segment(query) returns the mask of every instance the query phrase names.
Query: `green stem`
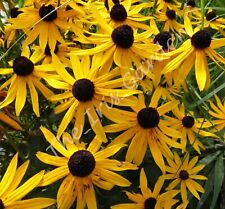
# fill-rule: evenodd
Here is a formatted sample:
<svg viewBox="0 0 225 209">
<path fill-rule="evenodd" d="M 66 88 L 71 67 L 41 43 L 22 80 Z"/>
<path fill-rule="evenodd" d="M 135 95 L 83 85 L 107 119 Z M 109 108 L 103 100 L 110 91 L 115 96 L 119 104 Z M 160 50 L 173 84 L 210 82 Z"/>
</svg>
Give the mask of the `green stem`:
<svg viewBox="0 0 225 209">
<path fill-rule="evenodd" d="M 152 10 L 152 15 L 155 14 L 157 6 L 158 0 L 154 0 L 154 4 Z"/>
<path fill-rule="evenodd" d="M 205 11 L 205 7 L 204 9 L 205 5 L 205 0 L 201 0 L 201 24 L 202 22 L 201 27 L 202 29 L 204 26 L 204 21 Z"/>
</svg>

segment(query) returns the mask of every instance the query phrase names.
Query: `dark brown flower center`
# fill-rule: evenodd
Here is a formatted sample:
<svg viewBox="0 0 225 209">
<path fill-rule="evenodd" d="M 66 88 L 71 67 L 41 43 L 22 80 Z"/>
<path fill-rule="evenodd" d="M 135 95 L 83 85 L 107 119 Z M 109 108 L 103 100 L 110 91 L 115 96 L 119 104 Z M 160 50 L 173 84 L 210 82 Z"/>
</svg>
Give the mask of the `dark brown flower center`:
<svg viewBox="0 0 225 209">
<path fill-rule="evenodd" d="M 0 198 L 0 209 L 4 209 L 5 207 L 3 202 Z"/>
<path fill-rule="evenodd" d="M 74 152 L 74 153 L 70 158 L 68 162 L 68 167 L 70 171 L 70 173 L 74 176 L 81 177 L 85 177 L 91 174 L 94 169 L 96 164 L 95 159 L 91 152 L 90 152 L 86 150 L 80 150 L 76 152 Z"/>
<path fill-rule="evenodd" d="M 123 5 L 119 4 L 115 4 L 112 8 L 110 12 L 110 16 L 112 20 L 117 21 L 122 21 L 126 20 L 127 16 L 127 12 Z"/>
<path fill-rule="evenodd" d="M 209 21 L 215 21 L 216 19 L 216 14 L 215 10 L 212 11 L 206 14 L 206 19 Z"/>
<path fill-rule="evenodd" d="M 114 29 L 111 35 L 111 37 L 113 41 L 118 47 L 126 49 L 130 48 L 133 45 L 134 41 L 133 29 L 128 25 L 121 25 Z"/>
<path fill-rule="evenodd" d="M 155 204 L 156 206 L 157 200 L 155 198 L 151 197 L 147 199 L 146 199 L 144 203 L 144 209 L 155 209 Z"/>
<path fill-rule="evenodd" d="M 167 31 L 163 31 L 159 33 L 155 36 L 154 41 L 154 43 L 156 43 L 162 46 L 164 51 L 165 50 L 166 50 L 170 48 L 172 43 L 172 38 L 171 34 Z"/>
<path fill-rule="evenodd" d="M 18 11 L 19 8 L 13 8 L 10 10 L 10 14 L 11 18 L 16 18 L 19 14 L 24 13 L 22 11 Z"/>
<path fill-rule="evenodd" d="M 88 79 L 78 79 L 74 84 L 72 88 L 72 93 L 73 95 L 78 101 L 83 102 L 90 101 L 93 97 L 95 92 L 94 87 L 94 86 L 93 82 Z"/>
<path fill-rule="evenodd" d="M 39 10 L 39 15 L 41 18 L 45 18 L 43 20 L 47 22 L 51 22 L 57 18 L 57 10 L 56 12 L 55 7 L 50 4 L 51 5 L 44 6 L 46 5 L 42 5 L 40 9 Z"/>
<path fill-rule="evenodd" d="M 32 73 L 34 69 L 34 65 L 32 61 L 27 58 L 23 56 L 22 56 L 15 58 L 13 62 L 13 69 L 14 73 L 15 73 L 19 76 L 26 76 Z"/>
<path fill-rule="evenodd" d="M 187 180 L 189 177 L 189 175 L 187 171 L 185 170 L 181 170 L 179 174 L 179 177 L 183 180 Z"/>
<path fill-rule="evenodd" d="M 163 0 L 164 2 L 171 3 L 174 1 L 172 0 Z"/>
<path fill-rule="evenodd" d="M 160 121 L 160 117 L 158 112 L 157 109 L 150 107 L 146 108 L 144 108 L 138 112 L 137 116 L 138 122 L 140 126 L 146 129 L 151 128 L 152 128 L 156 127 L 159 123 Z"/>
<path fill-rule="evenodd" d="M 183 126 L 187 128 L 192 128 L 195 122 L 194 118 L 191 116 L 185 116 L 184 118 L 183 116 L 182 122 Z"/>
<path fill-rule="evenodd" d="M 174 20 L 176 17 L 176 12 L 173 10 L 168 9 L 167 8 L 166 15 L 169 19 Z"/>
<path fill-rule="evenodd" d="M 187 6 L 194 7 L 196 6 L 195 1 L 196 0 L 188 0 L 186 4 Z"/>
<path fill-rule="evenodd" d="M 47 56 L 52 56 L 51 53 L 51 52 L 48 42 L 47 45 L 46 45 L 44 54 Z M 57 53 L 59 49 L 57 43 L 54 50 L 55 55 Z"/>
<path fill-rule="evenodd" d="M 202 29 L 204 30 L 201 30 L 197 32 L 192 36 L 191 41 L 192 44 L 195 48 L 200 49 L 204 49 L 210 46 L 211 42 L 211 36 L 209 32 L 209 31 Z"/>
</svg>

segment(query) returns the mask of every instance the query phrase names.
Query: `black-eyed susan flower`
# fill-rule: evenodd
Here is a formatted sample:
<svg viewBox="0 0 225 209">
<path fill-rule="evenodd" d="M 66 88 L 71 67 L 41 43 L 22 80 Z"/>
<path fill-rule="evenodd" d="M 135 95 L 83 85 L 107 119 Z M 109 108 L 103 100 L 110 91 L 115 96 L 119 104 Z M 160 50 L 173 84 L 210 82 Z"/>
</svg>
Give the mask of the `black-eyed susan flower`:
<svg viewBox="0 0 225 209">
<path fill-rule="evenodd" d="M 164 178 L 160 177 L 158 179 L 155 184 L 154 189 L 152 190 L 148 187 L 148 183 L 146 175 L 143 168 L 141 169 L 140 178 L 140 186 L 141 193 L 126 192 L 127 197 L 134 203 L 131 203 L 119 204 L 111 207 L 111 209 L 163 209 L 171 209 L 173 205 L 178 201 L 174 199 L 172 198 L 180 191 L 176 190 L 173 190 L 165 192 L 164 193 L 161 191 L 164 184 Z"/>
<path fill-rule="evenodd" d="M 206 119 L 202 118 L 194 118 L 193 113 L 187 114 L 185 110 L 184 104 L 181 104 L 180 107 L 177 107 L 172 110 L 175 117 L 171 117 L 165 116 L 169 123 L 181 132 L 181 138 L 180 142 L 181 142 L 182 151 L 185 152 L 189 140 L 191 146 L 200 154 L 200 149 L 204 149 L 204 145 L 202 143 L 199 139 L 198 135 L 204 137 L 213 137 L 213 138 L 217 137 L 216 135 L 211 132 L 206 130 L 206 128 L 210 128 L 213 124 Z"/>
<path fill-rule="evenodd" d="M 41 5 L 37 4 L 36 7 L 32 6 L 21 8 L 22 13 L 15 18 L 8 19 L 14 29 L 21 29 L 25 31 L 27 36 L 23 44 L 24 50 L 26 50 L 27 46 L 34 42 L 38 37 L 40 47 L 41 46 L 44 50 L 48 42 L 50 50 L 54 51 L 57 42 L 63 43 L 65 42 L 61 34 L 60 29 L 64 29 L 67 30 L 71 27 L 68 23 L 66 19 L 68 17 L 68 13 L 65 9 L 60 7 L 58 8 L 53 4 L 43 4 Z"/>
<path fill-rule="evenodd" d="M 131 140 L 126 155 L 126 161 L 131 162 L 133 161 L 136 164 L 141 164 L 145 155 L 148 145 L 151 152 L 153 158 L 155 162 L 161 170 L 163 172 L 165 172 L 165 165 L 163 155 L 173 155 L 168 147 L 173 147 L 180 148 L 180 144 L 174 140 L 170 137 L 179 138 L 181 134 L 173 128 L 169 127 L 167 122 L 163 120 L 163 115 L 171 110 L 176 107 L 179 102 L 175 100 L 159 105 L 159 101 L 161 97 L 161 89 L 157 89 L 153 94 L 149 105 L 146 106 L 145 99 L 143 94 L 139 94 L 138 99 L 137 105 L 131 107 L 133 111 L 113 110 L 105 116 L 117 123 L 111 125 L 105 126 L 105 132 L 115 132 L 122 131 L 124 132 L 114 139 L 109 145 L 110 146 L 114 145 L 118 143 L 126 143 Z"/>
<path fill-rule="evenodd" d="M 176 19 L 177 13 L 176 11 L 171 9 L 167 9 L 166 12 L 160 12 L 155 15 L 156 16 L 156 20 L 160 22 L 163 22 L 164 25 L 163 30 L 166 31 L 170 31 L 170 30 L 174 32 L 176 32 L 180 34 L 185 32 L 184 30 L 184 26 L 178 22 L 177 21 Z"/>
<path fill-rule="evenodd" d="M 187 202 L 188 198 L 187 197 L 187 189 L 199 200 L 200 200 L 200 196 L 199 196 L 198 192 L 203 193 L 204 193 L 204 188 L 195 180 L 204 180 L 208 179 L 202 175 L 200 175 L 197 173 L 203 169 L 205 165 L 199 165 L 195 166 L 198 161 L 198 157 L 197 156 L 189 160 L 189 154 L 185 155 L 185 157 L 183 161 L 182 160 L 177 153 L 174 153 L 174 159 L 167 158 L 167 159 L 169 166 L 166 166 L 166 169 L 169 174 L 165 174 L 164 177 L 165 179 L 169 179 L 173 180 L 166 189 L 170 190 L 178 187 L 175 186 L 179 185 L 181 195 L 182 199 L 183 202 Z"/>
<path fill-rule="evenodd" d="M 88 148 L 85 148 L 85 144 L 75 140 L 75 144 L 71 136 L 67 132 L 63 136 L 63 141 L 66 147 L 64 147 L 50 131 L 45 128 L 41 127 L 41 129 L 46 139 L 62 156 L 53 156 L 45 153 L 39 152 L 37 154 L 38 159 L 47 164 L 49 164 L 58 167 L 44 175 L 43 179 L 39 186 L 43 186 L 51 184 L 56 181 L 65 177 L 58 191 L 57 200 L 58 208 L 62 209 L 66 209 L 70 208 L 75 200 L 77 208 L 84 209 L 86 205 L 90 209 L 97 209 L 94 186 L 107 190 L 111 190 L 113 186 L 117 185 L 123 187 L 129 186 L 131 184 L 128 180 L 117 174 L 113 171 L 134 170 L 138 168 L 134 165 L 126 162 L 122 162 L 108 158 L 110 157 L 120 150 L 125 145 L 118 144 L 111 147 L 100 150 L 101 141 L 96 138 L 89 144 Z"/>
<path fill-rule="evenodd" d="M 167 73 L 176 70 L 177 74 L 177 78 L 179 78 L 176 83 L 178 86 L 182 84 L 195 63 L 195 75 L 198 87 L 200 91 L 204 90 L 205 88 L 209 87 L 210 83 L 210 73 L 209 71 L 207 57 L 210 57 L 217 65 L 221 65 L 217 62 L 225 63 L 225 59 L 218 53 L 214 49 L 220 48 L 220 47 L 224 46 L 225 39 L 223 38 L 212 40 L 211 35 L 208 31 L 204 29 L 200 30 L 194 32 L 191 25 L 190 25 L 185 28 L 188 34 L 191 38 L 187 40 L 177 49 L 173 51 L 168 53 L 169 55 L 174 57 L 172 61 L 167 64 L 161 73 Z"/>
<path fill-rule="evenodd" d="M 30 93 L 32 104 L 33 110 L 37 116 L 40 116 L 39 109 L 38 98 L 38 94 L 36 88 L 48 99 L 53 93 L 46 87 L 41 83 L 40 79 L 42 78 L 46 79 L 48 76 L 47 72 L 55 70 L 49 65 L 35 65 L 36 59 L 32 56 L 29 58 L 25 56 L 19 56 L 13 60 L 12 67 L 10 68 L 0 68 L 0 75 L 11 75 L 8 80 L 3 83 L 0 88 L 1 90 L 8 87 L 7 94 L 5 98 L 0 104 L 0 108 L 2 108 L 13 102 L 15 99 L 15 105 L 16 115 L 19 116 L 22 109 L 26 101 L 27 95 L 27 86 Z"/>
<path fill-rule="evenodd" d="M 139 12 L 147 7 L 148 7 L 148 3 L 139 2 L 139 4 L 133 4 L 136 3 L 129 0 L 122 1 L 116 0 L 118 1 L 113 1 L 113 5 L 110 4 L 111 2 L 107 0 L 104 2 L 93 2 L 94 5 L 97 4 L 96 7 L 99 11 L 100 16 L 96 18 L 99 20 L 102 18 L 106 19 L 107 23 L 111 25 L 114 28 L 122 24 L 126 24 L 136 29 L 140 28 L 143 29 L 148 30 L 150 29 L 148 25 L 143 22 L 153 17 L 148 16 L 144 16 Z M 95 19 L 96 12 L 94 12 L 93 20 L 94 19 Z M 91 5 L 92 9 L 93 5 Z"/>
<path fill-rule="evenodd" d="M 222 102 L 218 96 L 216 95 L 215 94 L 216 104 L 215 104 L 211 101 L 209 101 L 210 103 L 211 110 L 209 110 L 209 114 L 215 118 L 214 120 L 211 120 L 212 124 L 215 125 L 215 131 L 219 131 L 224 129 L 225 127 L 225 101 L 223 104 Z"/>
<path fill-rule="evenodd" d="M 62 82 L 56 80 L 56 84 L 52 79 L 51 85 L 55 88 L 65 90 L 65 92 L 51 97 L 51 101 L 64 101 L 55 108 L 55 114 L 67 110 L 59 126 L 57 136 L 60 137 L 67 127 L 71 120 L 75 117 L 74 127 L 79 130 L 78 138 L 81 136 L 84 125 L 85 114 L 87 114 L 90 124 L 95 133 L 105 142 L 107 141 L 104 131 L 99 118 L 96 112 L 96 107 L 104 116 L 109 110 L 107 104 L 123 106 L 131 106 L 136 104 L 136 98 L 125 98 L 141 92 L 134 89 L 121 89 L 124 85 L 125 79 L 120 77 L 120 69 L 116 68 L 109 72 L 108 66 L 98 67 L 98 59 L 93 58 L 91 62 L 90 57 L 86 56 L 80 59 L 76 56 L 71 56 L 71 64 L 73 73 L 73 77 L 67 72 L 64 66 L 54 54 L 53 56 L 53 65 L 57 71 L 61 76 Z M 105 72 L 107 73 L 102 73 L 101 71 Z"/>
<path fill-rule="evenodd" d="M 219 16 L 218 17 L 215 10 L 209 10 L 205 16 L 204 19 L 204 27 L 207 28 L 209 27 L 218 31 L 220 31 L 224 29 L 225 27 L 225 19 Z M 201 23 L 201 17 L 199 17 L 195 24 L 198 25 L 202 24 Z"/>
<path fill-rule="evenodd" d="M 39 172 L 21 185 L 20 184 L 26 172 L 29 162 L 30 161 L 27 161 L 17 168 L 18 154 L 16 154 L 12 159 L 0 183 L 0 209 L 14 209 L 18 208 L 29 209 L 38 209 L 47 208 L 47 207 L 52 205 L 56 202 L 54 199 L 46 198 L 41 198 L 21 199 L 24 197 L 36 187 L 37 187 L 41 180 L 42 180 L 44 173 L 44 171 Z"/>
<path fill-rule="evenodd" d="M 137 66 L 141 65 L 141 59 L 147 58 L 152 59 L 157 59 L 161 60 L 166 58 L 164 56 L 157 53 L 161 47 L 151 43 L 146 44 L 144 41 L 149 38 L 153 31 L 149 30 L 139 33 L 135 30 L 129 25 L 125 24 L 120 25 L 113 29 L 104 19 L 100 19 L 102 20 L 98 22 L 100 24 L 102 33 L 91 33 L 91 35 L 85 39 L 79 41 L 85 43 L 89 43 L 96 44 L 96 47 L 88 49 L 75 49 L 71 51 L 72 55 L 84 56 L 97 54 L 98 53 L 103 52 L 103 57 L 101 63 L 110 62 L 114 62 L 123 69 L 133 68 L 133 62 Z M 99 15 L 97 13 L 96 17 Z M 126 57 L 126 59 L 123 58 Z"/>
</svg>

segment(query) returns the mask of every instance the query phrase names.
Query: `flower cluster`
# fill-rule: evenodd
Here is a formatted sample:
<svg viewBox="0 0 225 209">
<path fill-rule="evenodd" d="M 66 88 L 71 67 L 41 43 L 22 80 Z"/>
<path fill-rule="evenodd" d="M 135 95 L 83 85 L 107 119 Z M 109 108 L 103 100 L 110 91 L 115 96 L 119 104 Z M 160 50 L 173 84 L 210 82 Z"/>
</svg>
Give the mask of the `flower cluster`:
<svg viewBox="0 0 225 209">
<path fill-rule="evenodd" d="M 0 119 L 4 124 L 0 129 L 3 135 L 11 130 L 5 125 L 11 126 L 18 133 L 27 133 L 31 125 L 25 125 L 24 117 L 33 117 L 42 120 L 48 103 L 52 107 L 51 113 L 58 119 L 49 125 L 42 121 L 36 131 L 50 143 L 51 152 L 39 150 L 35 156 L 48 167 L 20 185 L 28 166 L 29 160 L 17 168 L 18 153 L 14 155 L 0 183 L 0 209 L 14 209 L 18 208 L 39 209 L 55 205 L 58 209 L 83 208 L 95 209 L 99 207 L 97 189 L 112 191 L 114 187 L 127 187 L 125 199 L 109 206 L 113 209 L 160 209 L 187 208 L 192 196 L 200 201 L 200 193 L 204 193 L 203 182 L 208 178 L 198 172 L 202 172 L 205 165 L 197 162 L 210 143 L 221 143 L 225 125 L 225 105 L 219 96 L 207 96 L 207 91 L 213 87 L 217 80 L 214 75 L 223 73 L 225 61 L 223 56 L 225 19 L 217 15 L 213 9 L 204 8 L 203 0 L 199 6 L 194 0 L 181 1 L 175 0 L 151 0 L 145 1 L 129 0 L 24 0 L 23 4 L 15 2 L 8 3 L 4 1 L 0 5 L 1 14 L 7 16 L 1 20 L 0 41 Z M 60 182 L 59 188 L 55 187 L 55 199 L 45 198 L 27 198 L 27 194 L 35 189 L 47 188 L 55 182 Z M 191 88 L 199 97 L 206 92 L 205 99 L 199 103 L 207 105 L 198 109 L 190 95 Z M 139 189 L 129 178 L 129 173 L 133 173 L 138 169 Z M 158 170 L 152 187 L 149 182 L 152 174 L 146 170 Z M 86 135 L 90 130 L 91 136 Z"/>
</svg>

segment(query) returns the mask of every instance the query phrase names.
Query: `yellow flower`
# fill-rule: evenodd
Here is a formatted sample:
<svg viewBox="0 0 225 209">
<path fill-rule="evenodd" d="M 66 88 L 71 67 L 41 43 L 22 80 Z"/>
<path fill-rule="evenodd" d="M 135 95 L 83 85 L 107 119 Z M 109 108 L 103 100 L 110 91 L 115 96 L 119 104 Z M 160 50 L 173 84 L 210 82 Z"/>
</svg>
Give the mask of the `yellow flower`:
<svg viewBox="0 0 225 209">
<path fill-rule="evenodd" d="M 225 19 L 216 15 L 216 11 L 214 10 L 209 10 L 207 14 L 205 15 L 204 20 L 204 27 L 207 28 L 209 27 L 216 30 L 220 31 L 224 29 L 225 27 Z M 201 23 L 201 17 L 199 17 L 197 22 L 195 23 L 198 25 L 202 24 Z"/>
<path fill-rule="evenodd" d="M 182 200 L 183 202 L 187 202 L 187 189 L 200 201 L 200 197 L 198 193 L 199 192 L 203 193 L 205 191 L 204 190 L 200 184 L 195 181 L 198 180 L 204 180 L 208 179 L 206 177 L 202 175 L 198 175 L 197 173 L 203 169 L 205 165 L 201 165 L 195 166 L 198 161 L 198 157 L 197 156 L 193 158 L 189 161 L 189 154 L 185 155 L 184 160 L 182 161 L 177 153 L 174 154 L 174 159 L 167 158 L 169 165 L 170 166 L 166 166 L 166 171 L 170 174 L 167 174 L 163 175 L 165 179 L 169 179 L 173 180 L 166 189 L 170 190 L 174 189 L 179 183 Z"/>
<path fill-rule="evenodd" d="M 66 18 L 70 15 L 70 11 L 65 11 L 65 9 L 60 7 L 56 9 L 55 5 L 49 4 L 44 4 L 41 6 L 37 5 L 36 4 L 37 8 L 33 6 L 21 8 L 22 13 L 15 18 L 8 19 L 8 22 L 12 23 L 12 27 L 15 29 L 21 29 L 25 31 L 27 36 L 23 44 L 24 50 L 27 50 L 27 46 L 35 41 L 39 36 L 39 44 L 44 50 L 48 42 L 50 50 L 54 51 L 57 42 L 63 43 L 65 42 L 61 34 L 59 29 L 63 29 L 67 30 L 71 28 L 71 25 L 67 22 Z"/>
<path fill-rule="evenodd" d="M 219 65 L 218 61 L 225 64 L 225 59 L 219 54 L 213 49 L 215 49 L 223 46 L 225 39 L 221 38 L 221 39 L 212 40 L 209 32 L 204 29 L 194 32 L 192 28 L 191 24 L 185 27 L 188 34 L 191 38 L 187 40 L 177 49 L 171 52 L 167 53 L 171 56 L 174 56 L 173 60 L 166 65 L 162 72 L 163 74 L 176 70 L 178 79 L 177 84 L 179 87 L 184 81 L 187 76 L 195 62 L 195 74 L 198 87 L 200 91 L 204 90 L 204 89 L 209 87 L 210 83 L 210 74 L 208 66 L 207 55 L 218 65 Z"/>
<path fill-rule="evenodd" d="M 98 22 L 101 27 L 100 29 L 101 33 L 97 32 L 98 33 L 88 33 L 91 35 L 85 39 L 79 39 L 77 40 L 83 43 L 89 43 L 96 44 L 96 47 L 88 49 L 75 49 L 71 51 L 72 55 L 84 56 L 98 54 L 103 52 L 101 60 L 99 64 L 107 62 L 112 64 L 113 60 L 120 68 L 121 66 L 122 70 L 132 68 L 134 62 L 136 66 L 141 66 L 141 59 L 147 58 L 160 60 L 165 59 L 165 56 L 157 53 L 161 47 L 155 44 L 149 43 L 144 43 L 144 41 L 148 39 L 153 31 L 149 30 L 139 33 L 135 30 L 129 25 L 125 24 L 120 25 L 113 29 L 104 19 L 100 18 Z M 96 18 L 99 17 L 98 11 L 93 7 L 92 9 Z"/>
<path fill-rule="evenodd" d="M 146 24 L 143 22 L 150 19 L 153 17 L 148 16 L 144 16 L 139 12 L 146 8 L 149 4 L 147 3 L 139 2 L 139 4 L 133 4 L 137 2 L 133 2 L 130 0 L 126 0 L 119 2 L 119 0 L 111 2 L 110 0 L 106 0 L 105 2 L 101 1 L 103 2 L 96 1 L 92 3 L 90 9 L 91 11 L 93 4 L 99 11 L 99 13 L 102 18 L 105 19 L 108 24 L 114 28 L 122 24 L 126 24 L 129 25 L 135 29 L 139 29 L 137 28 L 148 30 L 151 28 Z M 95 19 L 95 15 L 93 15 L 93 19 Z M 100 18 L 99 16 L 98 19 Z"/>
<path fill-rule="evenodd" d="M 37 157 L 43 162 L 58 167 L 44 175 L 43 180 L 39 186 L 43 186 L 48 185 L 60 179 L 65 177 L 58 191 L 57 200 L 58 208 L 63 209 L 69 209 L 76 200 L 77 208 L 84 209 L 86 205 L 90 209 L 97 209 L 94 186 L 96 186 L 106 190 L 111 190 L 114 185 L 117 185 L 123 187 L 130 186 L 131 183 L 128 180 L 117 174 L 113 171 L 135 170 L 138 168 L 134 165 L 126 162 L 122 162 L 107 158 L 112 156 L 124 146 L 120 144 L 100 150 L 101 142 L 96 137 L 90 144 L 86 150 L 84 143 L 79 143 L 76 139 L 74 144 L 72 137 L 67 132 L 63 136 L 63 141 L 66 146 L 66 148 L 62 145 L 50 131 L 45 128 L 41 127 L 41 129 L 46 139 L 62 156 L 54 156 L 40 152 L 37 153 Z"/>
<path fill-rule="evenodd" d="M 158 105 L 159 100 L 161 96 L 161 89 L 157 89 L 153 94 L 149 105 L 146 107 L 144 95 L 139 94 L 138 101 L 137 105 L 130 107 L 134 111 L 129 111 L 113 109 L 106 116 L 111 120 L 117 123 L 105 127 L 105 132 L 112 132 L 125 131 L 117 137 L 111 142 L 109 146 L 114 145 L 118 143 L 126 143 L 131 140 L 126 156 L 126 161 L 131 162 L 133 161 L 134 163 L 139 165 L 143 160 L 148 146 L 149 146 L 152 156 L 155 162 L 161 170 L 163 172 L 165 172 L 165 165 L 163 157 L 168 155 L 172 156 L 172 152 L 170 151 L 169 147 L 181 148 L 180 144 L 174 140 L 169 137 L 180 138 L 180 133 L 173 128 L 169 127 L 167 122 L 163 120 L 163 115 L 171 110 L 176 107 L 179 102 L 174 100 L 166 103 L 162 105 Z"/>
<path fill-rule="evenodd" d="M 219 131 L 224 129 L 225 127 L 225 101 L 223 104 L 217 95 L 215 95 L 216 102 L 217 104 L 215 105 L 212 101 L 208 101 L 210 102 L 210 107 L 211 105 L 212 110 L 209 111 L 209 114 L 215 118 L 216 118 L 215 120 L 211 120 L 212 124 L 215 125 L 215 131 Z"/>
<path fill-rule="evenodd" d="M 180 34 L 185 32 L 184 30 L 184 26 L 176 21 L 177 13 L 176 11 L 171 9 L 167 9 L 166 12 L 160 12 L 155 15 L 156 16 L 156 20 L 159 22 L 163 22 L 164 24 L 163 30 L 166 31 L 170 31 L 170 30 L 174 32 L 176 32 Z"/>
<path fill-rule="evenodd" d="M 27 85 L 31 96 L 33 110 L 37 116 L 40 116 L 39 109 L 38 98 L 38 94 L 36 88 L 48 99 L 53 93 L 46 87 L 40 82 L 40 78 L 46 79 L 49 75 L 45 72 L 54 71 L 50 65 L 35 65 L 34 63 L 36 62 L 35 57 L 31 56 L 30 59 L 25 56 L 19 56 L 13 60 L 12 68 L 0 68 L 0 75 L 13 75 L 1 85 L 0 90 L 1 90 L 9 86 L 6 97 L 0 104 L 0 108 L 7 106 L 15 100 L 15 105 L 16 115 L 19 116 L 21 111 L 24 106 L 26 100 L 27 94 Z"/>
<path fill-rule="evenodd" d="M 130 200 L 135 203 L 129 203 L 116 205 L 111 207 L 111 209 L 163 209 L 171 209 L 173 205 L 178 201 L 172 198 L 180 191 L 176 190 L 173 190 L 162 193 L 161 191 L 164 184 L 164 178 L 160 177 L 158 179 L 156 183 L 155 184 L 153 191 L 149 188 L 148 189 L 148 184 L 147 180 L 146 175 L 143 168 L 141 169 L 140 178 L 140 183 L 141 195 L 140 193 L 134 194 L 136 193 L 126 192 L 126 194 Z"/>
<path fill-rule="evenodd" d="M 171 126 L 177 129 L 181 132 L 181 142 L 182 152 L 186 151 L 187 142 L 189 141 L 191 146 L 199 153 L 200 153 L 200 148 L 204 150 L 204 146 L 198 138 L 197 135 L 199 135 L 203 137 L 212 137 L 216 138 L 218 137 L 214 134 L 204 129 L 212 127 L 213 123 L 212 123 L 206 119 L 202 118 L 194 118 L 193 116 L 186 114 L 184 104 L 181 104 L 180 107 L 177 107 L 172 110 L 173 114 L 174 112 L 175 117 L 173 117 L 165 116 L 165 118 Z"/>
<path fill-rule="evenodd" d="M 63 101 L 55 109 L 55 113 L 59 113 L 67 110 L 59 126 L 57 136 L 60 137 L 71 121 L 75 116 L 76 122 L 75 120 L 74 128 L 78 130 L 77 134 L 77 138 L 80 138 L 84 127 L 85 114 L 87 114 L 90 124 L 93 130 L 100 139 L 105 142 L 107 141 L 103 128 L 95 109 L 96 107 L 104 116 L 109 110 L 107 103 L 110 103 L 110 105 L 129 106 L 136 104 L 136 99 L 128 97 L 141 91 L 130 89 L 121 89 L 124 85 L 125 79 L 119 78 L 120 74 L 120 70 L 116 68 L 109 72 L 108 66 L 102 66 L 102 68 L 96 67 L 96 64 L 98 67 L 98 59 L 93 58 L 91 62 L 90 57 L 86 56 L 80 60 L 77 56 L 72 56 L 71 61 L 73 76 L 72 76 L 65 70 L 64 66 L 54 54 L 53 56 L 53 65 L 57 71 L 61 76 L 63 81 L 51 80 L 51 85 L 55 88 L 65 90 L 65 92 L 51 97 L 50 100 L 55 101 Z M 102 73 L 101 71 L 105 72 L 107 73 Z"/>
<path fill-rule="evenodd" d="M 31 209 L 40 209 L 45 208 L 52 205 L 56 202 L 54 199 L 44 198 L 33 198 L 25 200 L 20 200 L 24 197 L 38 185 L 42 179 L 44 174 L 44 170 L 35 175 L 25 182 L 20 186 L 19 186 L 24 176 L 28 166 L 29 162 L 30 161 L 27 161 L 19 167 L 17 169 L 18 154 L 16 154 L 12 159 L 0 183 L 0 208 L 3 209 L 12 209 L 16 208 Z"/>
</svg>

